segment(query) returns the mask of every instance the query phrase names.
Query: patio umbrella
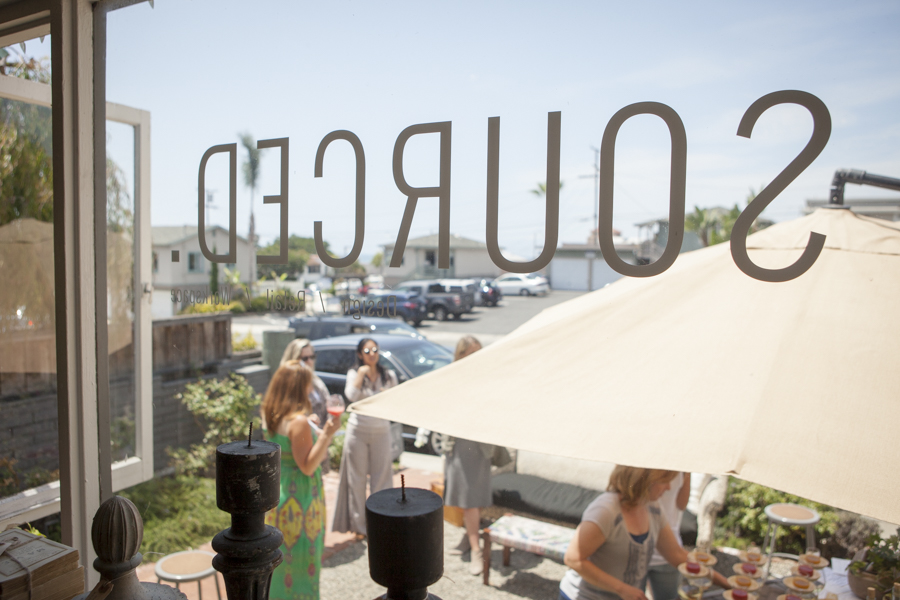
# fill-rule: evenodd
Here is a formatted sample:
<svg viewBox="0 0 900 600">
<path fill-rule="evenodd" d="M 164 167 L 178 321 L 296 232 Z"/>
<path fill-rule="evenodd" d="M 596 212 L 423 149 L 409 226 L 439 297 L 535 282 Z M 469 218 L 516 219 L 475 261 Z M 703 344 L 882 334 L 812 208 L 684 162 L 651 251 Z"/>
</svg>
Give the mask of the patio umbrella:
<svg viewBox="0 0 900 600">
<path fill-rule="evenodd" d="M 821 209 L 806 217 L 768 228 L 747 238 L 751 260 L 765 268 L 779 268 L 793 263 L 805 247 L 811 230 L 827 235 L 824 249 L 810 271 L 785 283 L 766 283 L 748 277 L 734 265 L 727 243 L 685 254 L 664 274 L 646 279 L 625 278 L 609 286 L 548 309 L 509 335 L 468 358 L 353 405 L 356 411 L 479 441 L 561 456 L 692 472 L 730 474 L 814 500 L 895 523 L 900 522 L 896 475 L 900 470 L 900 366 L 900 231 L 896 224 L 855 215 L 848 210 Z"/>
</svg>

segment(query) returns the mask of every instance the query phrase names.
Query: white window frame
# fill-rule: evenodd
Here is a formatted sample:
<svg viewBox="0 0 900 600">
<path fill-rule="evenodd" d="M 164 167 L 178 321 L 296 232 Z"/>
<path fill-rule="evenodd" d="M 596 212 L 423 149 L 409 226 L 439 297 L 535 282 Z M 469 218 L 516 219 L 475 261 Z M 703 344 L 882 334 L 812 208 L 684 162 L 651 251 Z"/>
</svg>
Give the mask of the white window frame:
<svg viewBox="0 0 900 600">
<path fill-rule="evenodd" d="M 150 112 L 109 102 L 106 107 L 107 119 L 134 127 L 135 280 L 135 331 L 134 347 L 135 373 L 135 456 L 112 464 L 112 479 L 113 491 L 118 491 L 153 478 L 152 345 L 152 316 L 150 304 L 152 296 L 152 258 L 150 216 Z M 60 512 L 60 481 L 55 481 L 0 500 L 0 531 L 9 524 L 30 521 Z M 51 86 L 15 77 L 0 75 L 0 97 L 51 107 Z M 59 428 L 66 424 L 60 420 Z"/>
</svg>

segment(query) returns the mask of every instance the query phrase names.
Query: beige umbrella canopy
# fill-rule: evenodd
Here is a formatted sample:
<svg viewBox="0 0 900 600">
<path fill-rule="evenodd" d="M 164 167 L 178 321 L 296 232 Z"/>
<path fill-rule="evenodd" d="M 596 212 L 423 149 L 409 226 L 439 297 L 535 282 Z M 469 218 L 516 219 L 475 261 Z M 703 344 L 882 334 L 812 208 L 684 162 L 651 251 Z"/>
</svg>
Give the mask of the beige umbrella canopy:
<svg viewBox="0 0 900 600">
<path fill-rule="evenodd" d="M 897 475 L 900 471 L 900 231 L 895 224 L 855 215 L 849 211 L 820 209 L 810 216 L 773 226 L 748 238 L 750 259 L 764 268 L 781 268 L 794 262 L 805 247 L 811 230 L 827 235 L 825 247 L 814 266 L 799 278 L 783 283 L 766 283 L 748 277 L 735 266 L 727 243 L 680 256 L 670 270 L 653 278 L 623 280 L 547 310 L 508 336 L 472 356 L 355 405 L 353 410 L 466 438 L 560 456 L 694 472 L 726 473 L 814 500 L 892 522 L 900 522 Z"/>
</svg>

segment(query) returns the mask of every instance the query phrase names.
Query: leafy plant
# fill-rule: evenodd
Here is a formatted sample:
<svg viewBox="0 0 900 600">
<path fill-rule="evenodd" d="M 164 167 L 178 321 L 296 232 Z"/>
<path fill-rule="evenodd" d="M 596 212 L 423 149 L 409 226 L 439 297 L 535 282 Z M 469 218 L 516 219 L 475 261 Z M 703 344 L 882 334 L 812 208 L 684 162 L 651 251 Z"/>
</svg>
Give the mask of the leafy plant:
<svg viewBox="0 0 900 600">
<path fill-rule="evenodd" d="M 186 449 L 168 450 L 177 473 L 192 476 L 200 476 L 213 473 L 216 447 L 223 443 L 235 441 L 246 437 L 249 425 L 256 415 L 257 409 L 261 402 L 261 396 L 256 393 L 244 377 L 232 373 L 228 378 L 220 380 L 216 379 L 201 380 L 186 386 L 185 392 L 176 396 L 194 416 L 199 426 L 204 432 L 203 441 Z"/>
<path fill-rule="evenodd" d="M 329 447 L 328 451 L 329 455 L 329 461 L 331 468 L 335 471 L 339 471 L 343 452 L 344 444 L 346 436 L 344 435 L 334 437 L 332 443 Z M 349 414 L 345 412 L 341 417 L 342 428 L 346 431 L 347 423 L 349 419 Z"/>
<path fill-rule="evenodd" d="M 249 311 L 252 312 L 268 312 L 270 309 L 269 300 L 264 296 L 253 297 L 250 302 Z"/>
<path fill-rule="evenodd" d="M 852 562 L 849 567 L 850 572 L 857 576 L 863 573 L 873 575 L 876 579 L 876 597 L 891 589 L 895 582 L 900 582 L 900 527 L 896 533 L 885 540 L 877 533 L 873 533 L 867 540 L 867 547 L 864 559 Z"/>
<path fill-rule="evenodd" d="M 259 346 L 251 331 L 248 331 L 244 337 L 240 338 L 239 334 L 234 334 L 232 344 L 232 349 L 237 352 L 254 350 Z"/>
<path fill-rule="evenodd" d="M 729 485 L 729 491 L 724 508 L 717 521 L 715 544 L 745 548 L 751 544 L 763 545 L 768 521 L 764 513 L 765 506 L 775 503 L 794 503 L 808 506 L 819 512 L 820 520 L 815 527 L 817 539 L 822 543 L 823 555 L 825 551 L 825 542 L 833 536 L 840 516 L 837 510 L 832 507 L 817 503 L 809 502 L 799 497 L 757 484 L 731 477 Z M 776 551 L 800 554 L 805 551 L 805 532 L 802 528 L 779 527 L 776 536 Z"/>
<path fill-rule="evenodd" d="M 162 477 L 153 479 L 123 491 L 119 493 L 133 502 L 141 514 L 144 524 L 144 535 L 141 550 L 144 554 L 151 553 L 169 554 L 178 551 L 196 547 L 208 541 L 217 533 L 230 525 L 230 516 L 216 507 L 215 480 L 206 478 L 178 477 Z"/>
</svg>

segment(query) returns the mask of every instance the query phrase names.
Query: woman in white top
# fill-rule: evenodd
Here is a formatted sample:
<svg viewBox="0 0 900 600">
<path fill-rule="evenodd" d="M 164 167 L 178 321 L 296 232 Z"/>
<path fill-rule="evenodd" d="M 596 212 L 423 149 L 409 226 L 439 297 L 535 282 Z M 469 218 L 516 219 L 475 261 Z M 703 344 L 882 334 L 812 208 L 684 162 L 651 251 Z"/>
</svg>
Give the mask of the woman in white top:
<svg viewBox="0 0 900 600">
<path fill-rule="evenodd" d="M 332 529 L 336 532 L 354 532 L 361 536 L 366 536 L 365 508 L 366 492 L 366 475 L 370 477 L 369 485 L 371 494 L 392 487 L 392 476 L 390 422 L 382 419 L 360 415 L 353 413 L 348 420 L 345 440 L 340 468 L 340 480 Z M 359 342 L 357 349 L 357 365 L 347 373 L 345 392 L 346 399 L 351 403 L 369 397 L 398 384 L 397 376 L 392 370 L 383 368 L 379 363 L 380 352 L 377 343 L 368 337 Z"/>
<path fill-rule="evenodd" d="M 677 565 L 687 561 L 687 553 L 678 543 L 656 501 L 668 489 L 676 473 L 671 471 L 637 468 L 617 465 L 611 474 L 608 491 L 597 498 L 586 510 L 565 555 L 565 564 L 570 567 L 560 584 L 560 600 L 647 600 L 644 591 L 647 581 L 647 571 L 653 551 L 657 549 L 670 564 Z M 713 582 L 725 588 L 730 587 L 723 575 L 713 572 Z"/>
</svg>

